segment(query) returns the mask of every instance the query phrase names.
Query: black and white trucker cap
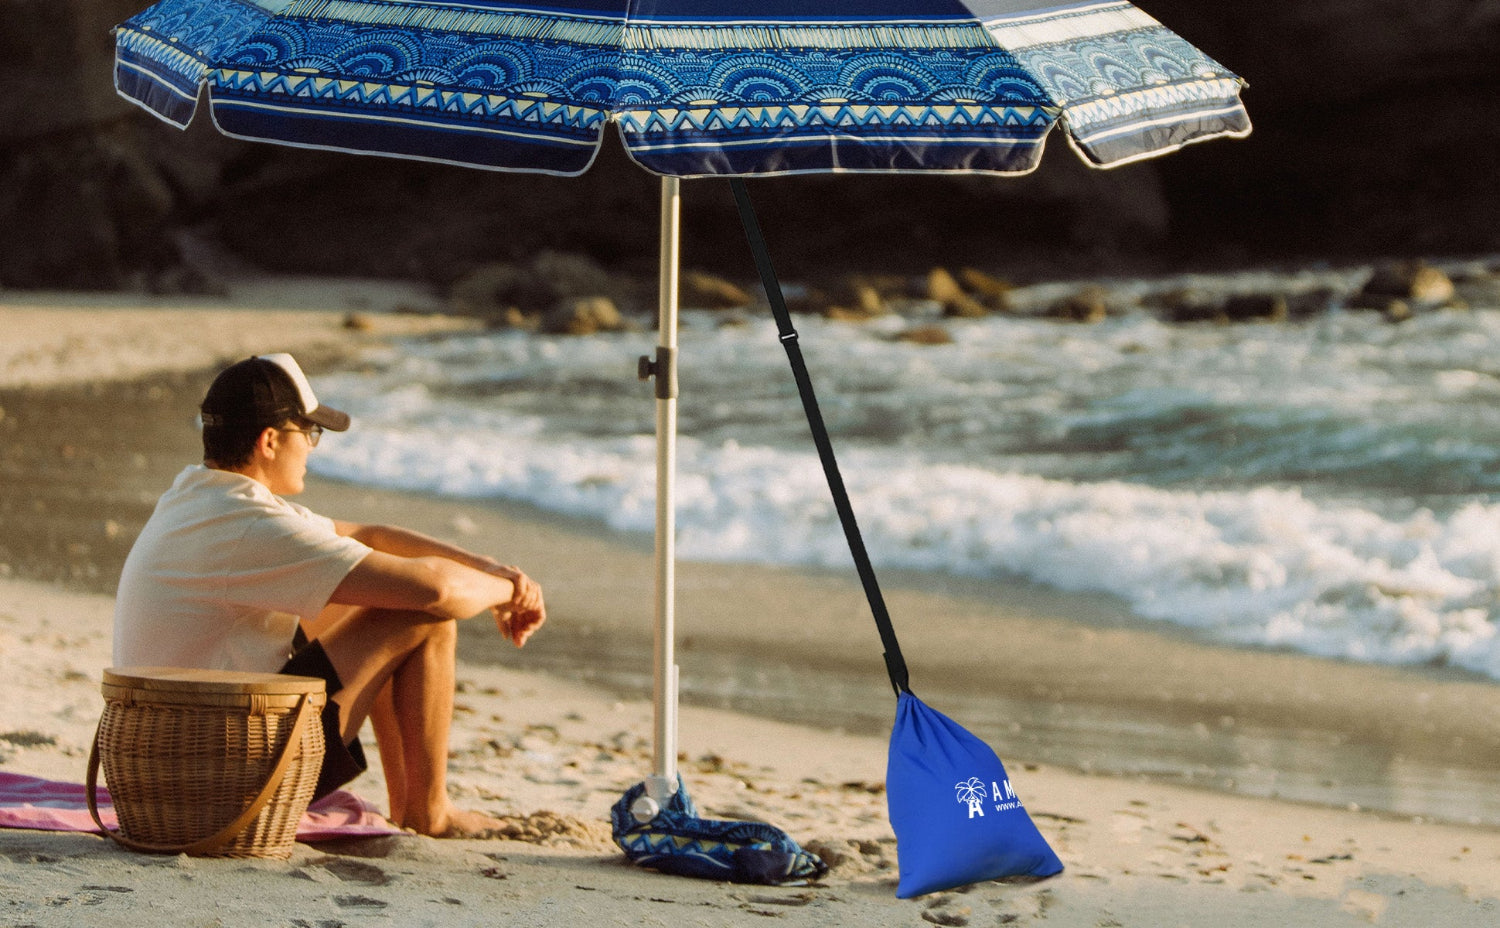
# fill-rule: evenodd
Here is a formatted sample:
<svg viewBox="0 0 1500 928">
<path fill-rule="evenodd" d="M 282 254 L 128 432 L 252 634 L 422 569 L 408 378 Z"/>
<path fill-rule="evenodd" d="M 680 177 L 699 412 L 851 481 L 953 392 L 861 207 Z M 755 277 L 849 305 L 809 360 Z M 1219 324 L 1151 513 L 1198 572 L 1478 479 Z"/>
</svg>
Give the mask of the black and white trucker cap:
<svg viewBox="0 0 1500 928">
<path fill-rule="evenodd" d="M 302 370 L 290 354 L 278 353 L 248 358 L 233 365 L 221 372 L 210 387 L 200 407 L 203 425 L 210 428 L 245 423 L 259 427 L 272 427 L 291 419 L 305 419 L 332 431 L 344 432 L 350 426 L 350 418 L 346 413 L 320 404 Z"/>
</svg>

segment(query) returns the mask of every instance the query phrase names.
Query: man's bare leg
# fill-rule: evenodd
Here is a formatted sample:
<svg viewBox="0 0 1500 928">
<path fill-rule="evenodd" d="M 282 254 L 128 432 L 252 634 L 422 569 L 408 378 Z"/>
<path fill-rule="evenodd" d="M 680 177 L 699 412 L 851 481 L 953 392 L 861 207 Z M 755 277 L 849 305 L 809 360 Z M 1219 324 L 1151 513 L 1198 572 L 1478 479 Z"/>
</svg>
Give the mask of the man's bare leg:
<svg viewBox="0 0 1500 928">
<path fill-rule="evenodd" d="M 407 801 L 406 797 L 407 777 L 403 744 L 394 703 L 393 684 L 388 681 L 377 696 L 372 708 L 370 719 L 373 726 L 387 788 L 389 816 L 392 821 L 400 822 L 406 818 Z"/>
<path fill-rule="evenodd" d="M 387 768 L 388 789 L 393 799 L 392 818 L 399 824 L 433 836 L 479 836 L 503 825 L 488 815 L 454 808 L 446 794 L 446 772 L 455 683 L 456 623 L 418 613 L 368 608 L 331 607 L 314 623 L 308 623 L 310 636 L 319 640 L 345 686 L 335 701 L 339 704 L 342 733 L 347 741 L 356 735 L 365 718 L 374 716 L 377 740 L 385 729 L 386 741 L 381 744 L 383 765 L 389 753 L 399 757 L 400 788 L 390 784 L 393 771 Z M 389 711 L 376 708 L 387 689 L 389 693 Z"/>
</svg>

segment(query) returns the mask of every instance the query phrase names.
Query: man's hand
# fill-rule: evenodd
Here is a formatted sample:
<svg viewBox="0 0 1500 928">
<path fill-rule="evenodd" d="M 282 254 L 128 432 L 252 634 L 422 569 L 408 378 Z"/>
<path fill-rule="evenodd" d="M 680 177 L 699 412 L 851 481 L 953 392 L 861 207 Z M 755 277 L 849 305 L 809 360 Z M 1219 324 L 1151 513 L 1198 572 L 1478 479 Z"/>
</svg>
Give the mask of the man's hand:
<svg viewBox="0 0 1500 928">
<path fill-rule="evenodd" d="M 495 606 L 493 610 L 498 630 L 519 648 L 523 646 L 532 634 L 545 623 L 546 616 L 544 600 L 540 586 L 517 568 L 498 564 L 488 571 L 511 581 L 514 591 L 509 602 Z"/>
<path fill-rule="evenodd" d="M 517 648 L 523 647 L 527 640 L 545 621 L 545 613 L 540 610 L 515 611 L 508 606 L 497 606 L 494 610 L 497 626 L 501 633 L 512 641 Z"/>
</svg>

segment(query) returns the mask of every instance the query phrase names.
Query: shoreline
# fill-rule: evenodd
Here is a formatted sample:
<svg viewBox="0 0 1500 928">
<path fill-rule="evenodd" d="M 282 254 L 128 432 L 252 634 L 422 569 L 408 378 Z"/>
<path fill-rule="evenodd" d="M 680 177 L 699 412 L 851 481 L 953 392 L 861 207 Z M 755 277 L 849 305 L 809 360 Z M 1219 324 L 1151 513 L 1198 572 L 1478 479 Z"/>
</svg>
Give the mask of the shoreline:
<svg viewBox="0 0 1500 928">
<path fill-rule="evenodd" d="M 1105 597 L 1078 597 L 1025 586 L 891 571 L 883 588 L 911 669 L 915 692 L 986 739 L 1008 762 L 1043 763 L 1088 773 L 1184 784 L 1219 791 L 1471 824 L 1500 825 L 1500 686 L 1462 674 L 1331 661 L 1297 653 L 1224 647 L 1180 630 L 1122 616 Z M 893 705 L 872 620 L 852 569 L 845 574 L 747 564 L 679 562 L 677 615 L 682 701 L 864 735 L 888 733 Z M 516 561 L 549 564 L 549 631 L 518 653 L 476 625 L 462 628 L 461 647 L 468 661 L 516 669 L 537 668 L 566 679 L 601 685 L 625 697 L 650 698 L 652 593 L 650 539 L 594 534 L 519 504 L 438 499 L 321 481 L 305 496 L 333 512 L 389 513 L 429 533 L 464 525 L 461 542 L 519 531 Z"/>
</svg>

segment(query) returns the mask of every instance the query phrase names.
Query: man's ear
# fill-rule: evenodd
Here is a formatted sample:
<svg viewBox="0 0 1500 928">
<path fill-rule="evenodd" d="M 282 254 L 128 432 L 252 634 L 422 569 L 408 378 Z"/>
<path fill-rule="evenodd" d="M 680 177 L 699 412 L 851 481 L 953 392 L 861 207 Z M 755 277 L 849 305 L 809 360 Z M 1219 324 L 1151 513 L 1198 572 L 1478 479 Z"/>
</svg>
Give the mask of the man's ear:
<svg viewBox="0 0 1500 928">
<path fill-rule="evenodd" d="M 256 444 L 256 451 L 267 458 L 274 458 L 280 444 L 280 431 L 273 427 L 267 427 L 259 434 Z"/>
</svg>

